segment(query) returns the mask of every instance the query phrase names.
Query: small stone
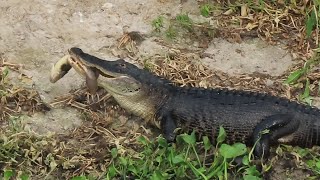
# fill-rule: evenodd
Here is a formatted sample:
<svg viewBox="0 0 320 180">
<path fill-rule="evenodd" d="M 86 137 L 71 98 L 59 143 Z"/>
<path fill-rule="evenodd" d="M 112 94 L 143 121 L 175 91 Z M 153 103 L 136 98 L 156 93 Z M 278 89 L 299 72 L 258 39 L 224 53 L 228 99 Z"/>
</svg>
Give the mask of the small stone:
<svg viewBox="0 0 320 180">
<path fill-rule="evenodd" d="M 274 83 L 274 81 L 269 79 L 266 80 L 266 85 L 268 86 L 272 86 Z"/>
</svg>

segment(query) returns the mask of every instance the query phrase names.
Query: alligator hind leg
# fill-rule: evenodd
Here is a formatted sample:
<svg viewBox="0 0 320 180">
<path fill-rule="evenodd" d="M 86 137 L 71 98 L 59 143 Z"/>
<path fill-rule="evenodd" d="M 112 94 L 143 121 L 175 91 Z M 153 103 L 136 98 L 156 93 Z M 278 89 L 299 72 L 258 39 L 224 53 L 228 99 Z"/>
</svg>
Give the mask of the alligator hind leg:
<svg viewBox="0 0 320 180">
<path fill-rule="evenodd" d="M 256 126 L 253 132 L 253 139 L 256 144 L 254 151 L 254 154 L 260 158 L 263 157 L 268 157 L 270 152 L 269 146 L 271 142 L 275 142 L 280 138 L 290 134 L 294 132 L 298 129 L 299 123 L 300 121 L 296 119 L 291 115 L 287 114 L 278 114 L 276 115 L 268 116 L 261 122 Z M 268 130 L 268 133 L 263 131 Z"/>
<path fill-rule="evenodd" d="M 174 142 L 175 140 L 176 135 L 175 132 L 174 132 L 177 127 L 175 122 L 173 118 L 172 118 L 170 114 L 167 114 L 163 116 L 161 120 L 160 127 L 161 125 L 161 129 L 163 133 L 164 138 L 169 142 Z"/>
</svg>

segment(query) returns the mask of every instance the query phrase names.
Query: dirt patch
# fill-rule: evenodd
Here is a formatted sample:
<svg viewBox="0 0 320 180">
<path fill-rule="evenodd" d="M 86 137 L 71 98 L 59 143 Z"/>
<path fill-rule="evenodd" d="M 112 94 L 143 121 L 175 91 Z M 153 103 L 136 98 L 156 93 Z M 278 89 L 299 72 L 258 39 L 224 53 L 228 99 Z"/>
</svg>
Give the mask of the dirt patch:
<svg viewBox="0 0 320 180">
<path fill-rule="evenodd" d="M 79 117 L 79 113 L 76 109 L 69 108 L 59 109 L 55 108 L 45 114 L 43 113 L 36 113 L 31 116 L 33 117 L 25 117 L 20 120 L 24 123 L 23 124 L 24 128 L 26 131 L 33 132 L 39 135 L 44 135 L 46 136 L 55 134 L 68 133 L 68 131 L 80 126 L 81 125 L 83 120 Z"/>
<path fill-rule="evenodd" d="M 258 39 L 254 39 L 240 43 L 231 43 L 225 40 L 218 39 L 204 51 L 208 56 L 202 60 L 206 65 L 212 69 L 218 69 L 231 75 L 243 74 L 248 73 L 246 74 L 259 73 L 268 74 L 272 76 L 278 76 L 282 75 L 285 71 L 293 65 L 293 63 L 291 55 L 279 46 L 271 46 L 267 44 L 263 41 Z"/>
</svg>

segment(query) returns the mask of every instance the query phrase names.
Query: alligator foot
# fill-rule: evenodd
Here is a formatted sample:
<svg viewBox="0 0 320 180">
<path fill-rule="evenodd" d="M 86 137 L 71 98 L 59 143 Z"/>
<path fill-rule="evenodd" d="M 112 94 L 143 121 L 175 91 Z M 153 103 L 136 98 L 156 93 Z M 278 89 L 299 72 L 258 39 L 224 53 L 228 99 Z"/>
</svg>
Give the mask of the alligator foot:
<svg viewBox="0 0 320 180">
<path fill-rule="evenodd" d="M 270 152 L 270 142 L 277 142 L 278 139 L 291 134 L 297 130 L 299 125 L 300 121 L 294 118 L 292 115 L 288 114 L 276 114 L 278 115 L 274 115 L 266 117 L 263 121 L 256 126 L 253 133 L 253 138 L 255 145 L 255 147 L 254 154 L 260 158 L 266 158 L 269 156 Z"/>
</svg>

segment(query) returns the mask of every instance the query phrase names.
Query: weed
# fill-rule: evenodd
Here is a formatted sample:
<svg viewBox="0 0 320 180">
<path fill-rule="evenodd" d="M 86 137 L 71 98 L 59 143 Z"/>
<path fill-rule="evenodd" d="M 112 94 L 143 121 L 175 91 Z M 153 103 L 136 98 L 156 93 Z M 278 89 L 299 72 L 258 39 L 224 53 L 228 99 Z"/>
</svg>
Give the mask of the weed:
<svg viewBox="0 0 320 180">
<path fill-rule="evenodd" d="M 232 166 L 231 165 L 235 158 L 243 155 L 246 159 L 245 166 L 238 170 L 243 174 L 243 178 L 248 179 L 253 178 L 260 179 L 261 174 L 257 171 L 255 166 L 251 166 L 248 160 L 247 149 L 246 145 L 240 143 L 236 143 L 232 145 L 228 145 L 223 143 L 226 137 L 226 131 L 221 127 L 218 134 L 216 147 L 212 145 L 209 140 L 208 137 L 204 136 L 201 142 L 196 140 L 196 136 L 194 132 L 190 134 L 182 134 L 177 137 L 177 147 L 174 145 L 168 144 L 164 138 L 158 137 L 154 142 L 142 136 L 137 140 L 143 145 L 144 148 L 136 159 L 129 155 L 125 156 L 118 153 L 116 148 L 112 149 L 112 163 L 108 169 L 107 179 L 112 179 L 116 177 L 123 178 L 154 179 L 168 179 L 172 178 L 177 179 L 181 179 L 185 178 L 190 179 L 194 178 L 199 179 L 219 179 L 223 178 L 227 179 L 229 175 L 229 170 Z M 207 152 L 214 153 L 214 157 L 213 162 L 210 163 L 206 162 L 210 159 Z M 203 147 L 202 151 L 195 147 Z M 201 155 L 203 151 L 204 156 Z"/>
<path fill-rule="evenodd" d="M 308 105 L 312 105 L 312 101 L 313 97 L 310 96 L 310 81 L 307 77 L 306 81 L 305 88 L 303 93 L 299 95 L 299 100 L 304 102 L 308 104 Z"/>
<path fill-rule="evenodd" d="M 287 84 L 292 84 L 296 83 L 299 79 L 300 78 L 308 73 L 311 69 L 313 67 L 319 64 L 320 60 L 320 54 L 316 54 L 315 56 L 306 62 L 304 64 L 303 68 L 299 69 L 295 71 L 290 74 L 285 82 Z"/>
<path fill-rule="evenodd" d="M 162 27 L 163 29 L 164 17 L 162 16 L 158 16 L 157 18 L 152 21 L 152 27 L 153 27 L 155 31 L 160 32 L 161 30 Z"/>
<path fill-rule="evenodd" d="M 180 13 L 182 14 L 179 14 L 175 17 L 166 21 L 166 26 L 164 26 L 164 21 L 165 19 L 161 16 L 152 21 L 152 26 L 154 30 L 155 31 L 159 33 L 164 29 L 163 34 L 168 40 L 178 40 L 175 42 L 190 42 L 201 41 L 202 38 L 209 38 L 211 39 L 216 29 L 212 27 L 211 26 L 209 22 L 195 22 L 191 19 L 189 15 L 185 13 Z M 203 13 L 208 15 L 210 14 L 212 10 L 211 6 L 208 5 L 203 7 L 204 11 Z"/>
<path fill-rule="evenodd" d="M 13 179 L 14 177 L 18 177 L 18 179 L 23 180 L 29 180 L 30 178 L 28 174 L 20 171 L 17 173 L 14 171 L 9 169 L 5 169 L 3 172 L 3 177 L 1 178 L 0 176 L 0 179 L 7 180 Z"/>
<path fill-rule="evenodd" d="M 281 151 L 286 151 L 290 152 L 290 154 L 294 156 L 295 160 L 296 158 L 298 162 L 296 163 L 303 164 L 313 171 L 315 175 L 310 177 L 310 179 L 315 179 L 319 178 L 320 172 L 320 165 L 319 150 L 315 149 L 316 150 L 302 148 L 300 147 L 294 147 L 287 145 L 282 145 L 278 148 L 281 148 Z M 305 159 L 303 163 L 302 161 L 301 158 Z"/>
<path fill-rule="evenodd" d="M 152 71 L 154 68 L 154 63 L 153 65 L 152 60 L 148 59 L 143 59 L 142 64 L 144 69 L 149 70 L 147 71 Z"/>
<path fill-rule="evenodd" d="M 316 45 L 319 45 L 319 30 L 320 22 L 319 24 L 320 6 L 320 1 L 318 0 L 313 0 L 314 6 L 313 4 L 311 11 L 310 9 L 306 16 L 306 34 L 308 38 L 310 38 L 313 30 L 317 30 L 315 32 L 315 37 Z"/>
<path fill-rule="evenodd" d="M 166 31 L 165 32 L 166 37 L 170 39 L 174 39 L 177 35 L 177 30 L 172 26 L 174 25 L 170 25 Z"/>
<path fill-rule="evenodd" d="M 310 13 L 307 14 L 306 23 L 306 33 L 307 37 L 310 37 L 312 32 L 314 29 L 314 28 L 318 26 L 318 24 L 316 12 L 313 8 Z"/>
<path fill-rule="evenodd" d="M 177 23 L 181 24 L 179 25 L 186 29 L 190 31 L 192 30 L 193 26 L 193 22 L 189 16 L 187 15 L 189 14 L 180 14 L 176 16 L 176 19 Z"/>
<path fill-rule="evenodd" d="M 23 128 L 21 122 L 21 121 L 23 117 L 23 115 L 16 115 L 18 116 L 13 115 L 11 116 L 9 116 L 8 121 L 8 125 L 10 129 L 11 132 L 21 132 Z"/>
<path fill-rule="evenodd" d="M 305 62 L 303 67 L 292 72 L 287 78 L 284 83 L 288 85 L 290 85 L 294 87 L 298 87 L 298 86 L 300 79 L 304 78 L 305 80 L 304 87 L 304 91 L 303 93 L 299 95 L 299 100 L 304 102 L 310 105 L 312 104 L 312 99 L 313 99 L 310 95 L 310 81 L 308 77 L 307 76 L 309 72 L 310 72 L 312 68 L 320 63 L 320 58 L 319 53 L 312 58 L 306 62 Z M 318 91 L 320 90 L 319 88 Z"/>
<path fill-rule="evenodd" d="M 9 74 L 9 68 L 7 67 L 2 67 L 4 68 L 0 69 L 0 97 L 3 97 L 7 95 L 7 91 L 5 87 L 3 86 L 5 85 L 7 80 L 6 80 Z"/>
<path fill-rule="evenodd" d="M 3 177 L 4 180 L 9 180 L 14 174 L 12 170 L 4 170 Z"/>
<path fill-rule="evenodd" d="M 212 10 L 212 6 L 208 4 L 206 4 L 200 7 L 200 11 L 201 15 L 205 17 L 209 17 L 209 15 L 210 15 Z"/>
<path fill-rule="evenodd" d="M 9 68 L 8 67 L 4 67 L 1 73 L 1 81 L 2 83 L 7 76 L 8 76 L 9 72 Z"/>
</svg>

